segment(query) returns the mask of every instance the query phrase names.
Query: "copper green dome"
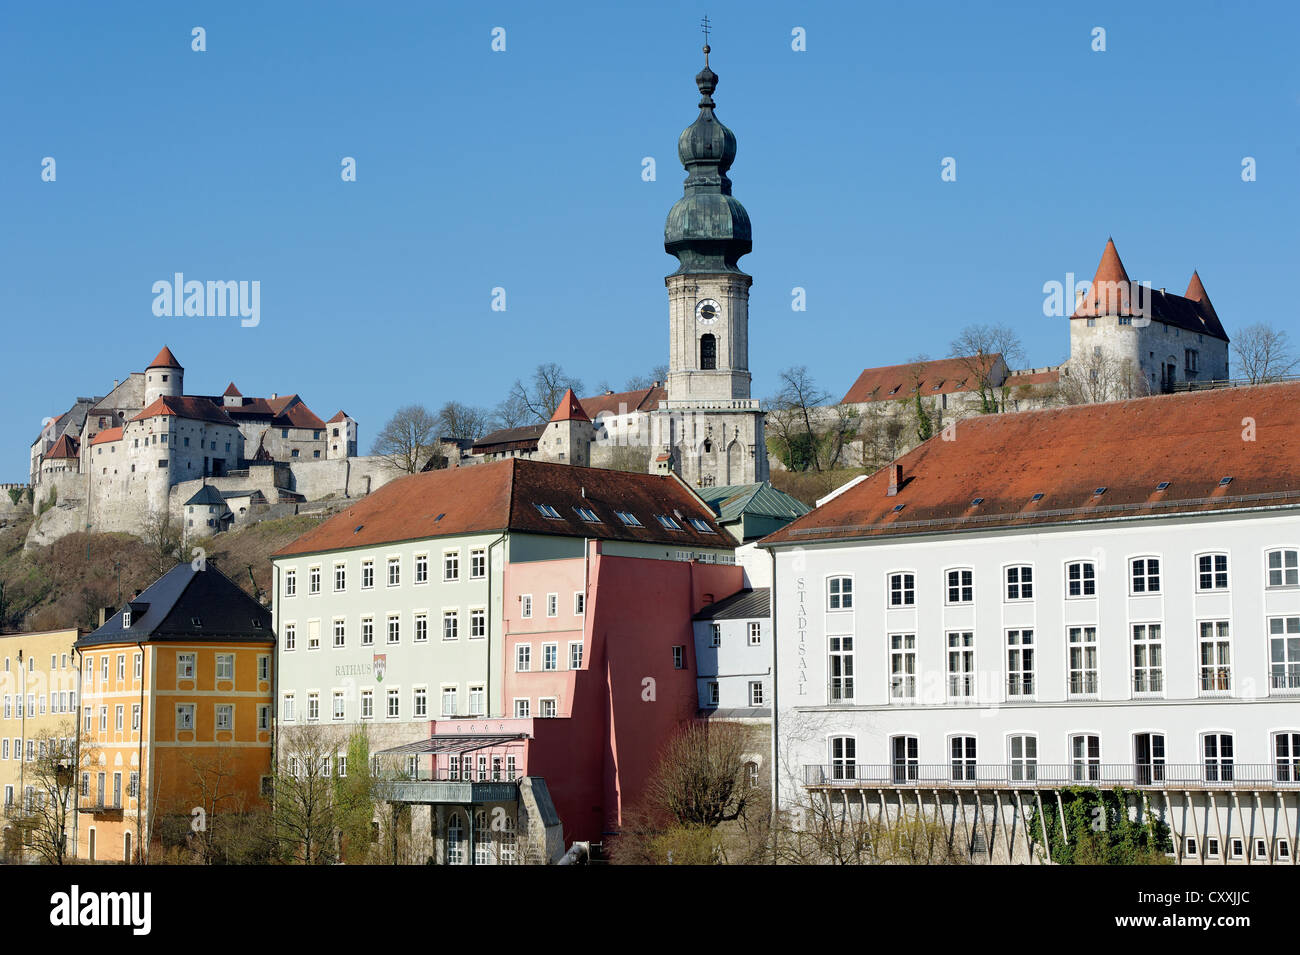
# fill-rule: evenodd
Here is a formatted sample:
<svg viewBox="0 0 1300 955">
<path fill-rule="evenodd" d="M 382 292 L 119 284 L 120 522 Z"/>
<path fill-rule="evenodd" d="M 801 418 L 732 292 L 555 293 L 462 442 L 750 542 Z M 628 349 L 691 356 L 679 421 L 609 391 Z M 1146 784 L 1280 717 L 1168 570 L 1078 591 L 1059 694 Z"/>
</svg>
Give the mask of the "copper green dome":
<svg viewBox="0 0 1300 955">
<path fill-rule="evenodd" d="M 680 267 L 675 274 L 690 273 L 740 272 L 738 259 L 752 250 L 751 224 L 746 210 L 731 194 L 731 180 L 726 176 L 736 156 L 736 136 L 715 117 L 712 95 L 719 78 L 708 66 L 709 47 L 705 45 L 706 66 L 695 78 L 701 95 L 699 116 L 679 137 L 678 154 L 687 172 L 683 195 L 670 210 L 665 227 L 665 250 L 679 259 Z"/>
</svg>

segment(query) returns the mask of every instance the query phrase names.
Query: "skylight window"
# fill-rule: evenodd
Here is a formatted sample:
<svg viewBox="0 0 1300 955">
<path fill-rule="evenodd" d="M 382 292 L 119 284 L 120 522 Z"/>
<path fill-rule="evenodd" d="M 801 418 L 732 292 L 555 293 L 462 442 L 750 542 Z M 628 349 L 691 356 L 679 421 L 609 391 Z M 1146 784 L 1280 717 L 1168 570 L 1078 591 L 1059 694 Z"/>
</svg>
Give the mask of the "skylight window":
<svg viewBox="0 0 1300 955">
<path fill-rule="evenodd" d="M 904 508 L 905 504 L 898 504 L 893 507 L 892 512 L 895 513 L 900 512 Z"/>
<path fill-rule="evenodd" d="M 1044 494 L 1040 492 L 1032 495 L 1030 502 L 1032 503 L 1037 502 L 1043 499 Z"/>
<path fill-rule="evenodd" d="M 592 509 L 584 506 L 575 506 L 575 510 L 584 522 L 593 523 L 601 523 L 600 519 Z"/>
<path fill-rule="evenodd" d="M 674 530 L 682 530 L 682 528 L 673 517 L 665 515 L 656 515 L 658 521 L 665 529 Z"/>
<path fill-rule="evenodd" d="M 202 626 L 200 618 L 196 616 L 191 618 L 191 622 L 193 627 L 197 629 Z"/>
<path fill-rule="evenodd" d="M 1094 496 L 1101 496 L 1108 490 L 1107 486 L 1100 486 L 1094 489 Z"/>
<path fill-rule="evenodd" d="M 633 513 L 626 511 L 616 510 L 616 514 L 623 524 L 630 527 L 639 527 L 643 526 L 637 517 Z"/>
<path fill-rule="evenodd" d="M 973 506 L 978 506 L 984 502 L 984 498 L 980 497 L 975 497 L 977 498 L 972 499 L 971 504 Z"/>
<path fill-rule="evenodd" d="M 1156 491 L 1163 491 L 1167 490 L 1171 486 L 1171 482 L 1166 481 L 1162 481 L 1156 486 Z"/>
<path fill-rule="evenodd" d="M 690 524 L 697 530 L 703 533 L 709 534 L 713 534 L 714 532 L 707 522 L 699 518 L 689 518 Z"/>
<path fill-rule="evenodd" d="M 543 504 L 534 502 L 534 506 L 542 516 L 548 519 L 559 520 L 561 516 L 555 508 L 548 504 Z"/>
<path fill-rule="evenodd" d="M 1233 480 L 1233 476 L 1226 476 L 1220 479 L 1219 486 L 1221 487 L 1225 487 L 1229 485 Z"/>
</svg>

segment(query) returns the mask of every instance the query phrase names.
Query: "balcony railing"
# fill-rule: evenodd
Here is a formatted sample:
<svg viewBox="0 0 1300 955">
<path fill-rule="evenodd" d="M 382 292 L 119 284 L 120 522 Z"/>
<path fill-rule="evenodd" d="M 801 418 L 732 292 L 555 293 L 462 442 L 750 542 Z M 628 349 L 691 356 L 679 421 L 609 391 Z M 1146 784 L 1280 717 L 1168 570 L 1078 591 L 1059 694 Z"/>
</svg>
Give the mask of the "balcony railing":
<svg viewBox="0 0 1300 955">
<path fill-rule="evenodd" d="M 1259 786 L 1300 790 L 1300 759 L 1262 764 L 1249 764 L 1218 761 L 1189 764 L 1149 763 L 1109 764 L 1086 762 L 1059 764 L 1033 763 L 991 764 L 956 761 L 939 764 L 900 763 L 894 764 L 842 763 L 804 766 L 804 784 L 809 787 L 850 788 L 898 787 L 905 788 L 1024 788 L 1067 786 L 1124 787 L 1165 789 L 1236 788 Z"/>
<path fill-rule="evenodd" d="M 1279 672 L 1275 669 L 1270 675 L 1270 688 L 1280 695 L 1290 693 L 1300 694 L 1300 672 Z"/>
</svg>

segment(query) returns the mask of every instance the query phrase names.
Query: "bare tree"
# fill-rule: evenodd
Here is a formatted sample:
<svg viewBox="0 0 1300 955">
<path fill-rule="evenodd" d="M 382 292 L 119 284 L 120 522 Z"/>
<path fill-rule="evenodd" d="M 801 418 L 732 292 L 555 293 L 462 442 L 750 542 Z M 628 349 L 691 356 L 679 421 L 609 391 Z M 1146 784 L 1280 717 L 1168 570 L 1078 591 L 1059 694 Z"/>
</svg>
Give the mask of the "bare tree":
<svg viewBox="0 0 1300 955">
<path fill-rule="evenodd" d="M 509 405 L 506 414 L 499 405 L 496 413 L 500 419 L 504 415 L 514 420 L 521 416 L 525 419 L 522 423 L 544 423 L 549 421 L 567 389 L 572 389 L 576 394 L 583 389 L 580 380 L 566 373 L 560 365 L 551 362 L 538 365 L 527 383 L 520 379 L 516 381 L 503 405 Z M 520 426 L 508 424 L 504 427 Z"/>
<path fill-rule="evenodd" d="M 648 375 L 636 375 L 629 377 L 623 389 L 629 391 L 647 389 L 653 386 L 656 381 L 661 385 L 666 381 L 669 369 L 667 365 L 663 364 L 654 367 Z"/>
<path fill-rule="evenodd" d="M 454 401 L 444 403 L 438 414 L 438 423 L 441 437 L 474 441 L 483 436 L 487 431 L 489 413 L 481 408 Z"/>
<path fill-rule="evenodd" d="M 47 728 L 32 736 L 37 756 L 26 771 L 26 789 L 19 795 L 22 801 L 18 827 L 22 832 L 22 839 L 45 864 L 64 865 L 72 854 L 71 837 L 72 815 L 75 811 L 76 792 L 75 788 L 79 768 L 77 760 L 77 727 L 71 720 L 64 720 L 54 729 Z M 88 738 L 82 737 L 80 751 L 81 766 L 89 766 L 98 757 Z"/>
<path fill-rule="evenodd" d="M 1300 363 L 1290 348 L 1287 333 L 1264 323 L 1256 323 L 1239 330 L 1233 343 L 1241 376 L 1245 378 L 1252 384 L 1264 383 L 1288 376 L 1295 372 Z"/>
<path fill-rule="evenodd" d="M 202 864 L 247 864 L 262 861 L 272 852 L 273 845 L 266 827 L 267 820 L 264 812 L 249 807 L 247 796 L 237 785 L 240 773 L 233 752 L 219 748 L 201 755 L 189 752 L 184 754 L 184 760 L 192 776 L 193 794 L 202 812 L 202 825 L 192 825 L 188 840 L 196 861 Z"/>
<path fill-rule="evenodd" d="M 782 370 L 780 377 L 781 389 L 768 402 L 767 424 L 776 445 L 775 451 L 787 468 L 793 471 L 813 470 L 819 472 L 833 468 L 838 464 L 845 444 L 857 430 L 857 411 L 848 405 L 832 404 L 831 395 L 819 387 L 805 365 Z"/>
<path fill-rule="evenodd" d="M 399 408 L 375 437 L 372 453 L 385 459 L 388 465 L 396 470 L 408 473 L 416 473 L 421 469 L 433 452 L 437 442 L 439 419 L 421 404 L 411 404 Z"/>
<path fill-rule="evenodd" d="M 1062 371 L 1056 391 L 1056 398 L 1062 404 L 1071 405 L 1130 399 L 1151 394 L 1147 377 L 1127 359 L 1119 359 L 1103 350 L 1070 361 Z"/>
<path fill-rule="evenodd" d="M 1007 325 L 974 324 L 965 327 L 951 344 L 951 357 L 958 359 L 975 384 L 984 414 L 1002 411 L 1008 387 L 997 373 L 996 356 L 1000 355 L 1007 369 L 1013 368 L 1023 360 L 1023 347 L 1017 334 Z"/>
<path fill-rule="evenodd" d="M 155 577 L 160 577 L 184 559 L 183 526 L 177 521 L 173 521 L 169 508 L 165 506 L 148 514 L 144 526 L 144 539 L 147 546 L 151 569 Z"/>
<path fill-rule="evenodd" d="M 283 855 L 302 864 L 328 864 L 335 861 L 335 811 L 330 768 L 335 761 L 337 746 L 332 733 L 318 724 L 304 724 L 291 727 L 281 733 L 278 748 L 279 755 L 274 778 L 273 799 L 273 817 L 274 835 Z"/>
</svg>

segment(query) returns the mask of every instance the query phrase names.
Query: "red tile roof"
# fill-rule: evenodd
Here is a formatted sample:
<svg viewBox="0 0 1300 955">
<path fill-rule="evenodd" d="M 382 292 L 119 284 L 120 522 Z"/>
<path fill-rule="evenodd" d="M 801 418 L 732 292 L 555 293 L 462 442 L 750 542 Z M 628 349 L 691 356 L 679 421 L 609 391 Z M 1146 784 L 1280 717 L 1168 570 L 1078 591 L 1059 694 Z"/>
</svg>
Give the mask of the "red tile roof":
<svg viewBox="0 0 1300 955">
<path fill-rule="evenodd" d="M 162 415 L 173 415 L 179 417 L 235 426 L 233 419 L 219 406 L 207 398 L 191 396 L 161 396 L 130 420 L 136 421 Z"/>
<path fill-rule="evenodd" d="M 242 397 L 242 394 L 232 380 L 222 395 L 222 397 Z"/>
<path fill-rule="evenodd" d="M 764 540 L 764 544 L 797 544 L 830 539 L 852 539 L 977 530 L 991 528 L 1282 505 L 1300 507 L 1300 423 L 1293 412 L 1300 402 L 1300 382 L 1195 392 L 1041 411 L 986 415 L 959 421 L 954 441 L 934 437 L 899 459 L 904 482 L 896 496 L 888 497 L 889 467 L 880 471 Z M 1243 440 L 1243 418 L 1253 420 L 1258 440 Z M 1160 482 L 1171 482 L 1165 491 L 1156 490 Z"/>
<path fill-rule="evenodd" d="M 325 423 L 308 408 L 296 394 L 278 397 L 267 402 L 274 413 L 273 426 L 320 430 L 325 429 Z"/>
<path fill-rule="evenodd" d="M 1040 372 L 1021 372 L 1010 375 L 1006 380 L 1005 384 L 1010 387 L 1052 383 L 1059 383 L 1060 373 L 1059 368 Z"/>
<path fill-rule="evenodd" d="M 479 465 L 424 472 L 390 482 L 273 555 L 279 557 L 454 535 L 505 531 L 731 549 L 735 542 L 718 528 L 711 510 L 675 477 L 606 470 L 518 459 L 512 459 Z M 642 525 L 629 528 L 615 513 L 616 509 L 633 513 Z M 593 510 L 600 522 L 584 522 L 575 509 L 580 506 Z M 666 530 L 657 519 L 658 514 L 674 518 L 682 530 Z M 690 516 L 703 520 L 714 533 L 701 532 L 689 523 Z M 549 505 L 560 517 L 545 517 L 535 505 Z"/>
<path fill-rule="evenodd" d="M 973 371 L 980 367 L 990 369 L 1002 359 L 1000 352 L 983 357 L 984 366 L 977 365 L 977 356 L 921 361 L 864 370 L 841 401 L 845 404 L 887 400 L 903 400 L 915 393 L 918 372 L 920 377 L 920 391 L 922 396 L 977 390 L 977 381 Z"/>
<path fill-rule="evenodd" d="M 92 439 L 91 444 L 93 446 L 114 441 L 121 440 L 123 436 L 123 428 L 120 426 L 107 429 L 99 433 Z"/>
<path fill-rule="evenodd" d="M 472 452 L 476 454 L 496 453 L 513 450 L 536 451 L 538 447 L 538 442 L 547 425 L 537 424 L 498 430 L 483 436 L 472 444 Z"/>
<path fill-rule="evenodd" d="M 335 414 L 327 423 L 330 424 L 341 422 L 345 420 L 349 417 L 345 411 L 341 410 Z"/>
<path fill-rule="evenodd" d="M 152 362 L 146 368 L 165 367 L 183 369 L 182 367 L 168 347 L 164 346 Z"/>
<path fill-rule="evenodd" d="M 593 422 L 603 414 L 612 415 L 656 410 L 660 402 L 667 400 L 667 392 L 660 384 L 649 388 L 623 392 L 608 392 L 602 395 L 580 399 L 582 406 Z"/>
<path fill-rule="evenodd" d="M 1193 275 L 1190 281 L 1184 297 L 1192 301 L 1197 302 L 1201 309 L 1218 321 L 1218 317 L 1200 279 L 1198 272 L 1194 270 Z"/>
<path fill-rule="evenodd" d="M 45 460 L 58 459 L 79 459 L 79 441 L 70 435 L 64 434 L 58 439 L 44 456 Z"/>
<path fill-rule="evenodd" d="M 574 395 L 572 389 L 566 389 L 550 421 L 566 421 L 570 420 L 587 421 L 591 420 L 582 405 Z"/>
</svg>

